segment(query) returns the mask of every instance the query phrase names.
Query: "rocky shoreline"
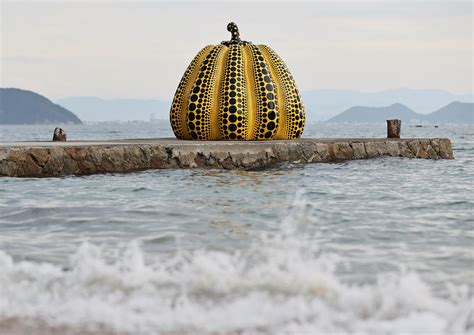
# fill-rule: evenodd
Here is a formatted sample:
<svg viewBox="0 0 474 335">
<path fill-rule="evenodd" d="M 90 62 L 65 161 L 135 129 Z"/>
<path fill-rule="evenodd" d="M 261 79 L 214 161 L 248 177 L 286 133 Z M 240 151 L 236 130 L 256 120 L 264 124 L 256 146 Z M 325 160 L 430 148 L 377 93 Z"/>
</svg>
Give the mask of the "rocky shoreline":
<svg viewBox="0 0 474 335">
<path fill-rule="evenodd" d="M 19 177 L 55 177 L 69 175 L 84 175 L 100 173 L 113 173 L 128 172 L 151 169 L 203 168 L 226 169 L 255 170 L 286 162 L 298 163 L 333 162 L 358 159 L 366 159 L 385 156 L 432 159 L 453 159 L 451 140 L 442 138 L 426 139 L 366 139 L 308 139 L 272 141 L 239 142 L 223 141 L 187 141 L 171 139 L 156 139 L 99 141 L 43 142 L 0 142 L 0 176 Z"/>
</svg>

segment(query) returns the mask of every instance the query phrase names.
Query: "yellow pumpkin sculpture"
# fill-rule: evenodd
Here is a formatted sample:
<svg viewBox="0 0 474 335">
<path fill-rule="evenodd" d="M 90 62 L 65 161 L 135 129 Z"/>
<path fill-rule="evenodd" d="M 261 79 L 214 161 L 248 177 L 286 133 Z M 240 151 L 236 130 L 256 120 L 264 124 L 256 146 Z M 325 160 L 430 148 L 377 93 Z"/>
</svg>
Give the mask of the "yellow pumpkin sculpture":
<svg viewBox="0 0 474 335">
<path fill-rule="evenodd" d="M 170 113 L 170 120 L 175 136 L 179 139 L 218 140 L 254 140 L 277 139 L 295 139 L 301 136 L 305 123 L 305 113 L 303 103 L 293 78 L 283 61 L 272 49 L 265 45 L 255 45 L 250 42 L 241 41 L 238 29 L 235 23 L 228 23 L 227 30 L 232 33 L 232 39 L 216 46 L 210 45 L 203 48 L 192 61 L 185 72 L 175 94 Z"/>
</svg>

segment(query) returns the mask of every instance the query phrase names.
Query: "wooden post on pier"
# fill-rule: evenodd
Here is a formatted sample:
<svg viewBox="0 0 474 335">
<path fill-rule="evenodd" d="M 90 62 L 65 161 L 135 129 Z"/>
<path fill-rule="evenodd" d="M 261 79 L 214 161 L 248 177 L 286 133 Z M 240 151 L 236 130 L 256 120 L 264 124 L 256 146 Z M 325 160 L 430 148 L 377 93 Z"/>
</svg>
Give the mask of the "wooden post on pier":
<svg viewBox="0 0 474 335">
<path fill-rule="evenodd" d="M 392 120 L 387 120 L 387 138 L 400 138 L 401 126 L 401 120 L 397 119 L 390 119 Z"/>
<path fill-rule="evenodd" d="M 53 141 L 67 141 L 67 137 L 66 132 L 61 128 L 57 127 L 54 129 L 53 136 Z"/>
</svg>

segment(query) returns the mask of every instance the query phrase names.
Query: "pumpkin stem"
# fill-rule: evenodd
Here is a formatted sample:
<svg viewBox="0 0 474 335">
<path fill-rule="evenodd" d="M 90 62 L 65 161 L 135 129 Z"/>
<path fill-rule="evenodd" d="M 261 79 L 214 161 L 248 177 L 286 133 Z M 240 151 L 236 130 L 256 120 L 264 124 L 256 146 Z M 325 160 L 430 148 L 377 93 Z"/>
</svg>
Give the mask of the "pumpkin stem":
<svg viewBox="0 0 474 335">
<path fill-rule="evenodd" d="M 235 44 L 240 44 L 247 45 L 245 44 L 250 44 L 252 43 L 247 41 L 243 41 L 240 39 L 240 35 L 239 30 L 237 26 L 234 22 L 230 22 L 227 26 L 227 30 L 232 33 L 232 37 L 230 41 L 224 41 L 220 43 L 222 44 L 229 47 L 230 45 Z"/>
<path fill-rule="evenodd" d="M 230 22 L 227 26 L 227 30 L 232 33 L 231 43 L 237 43 L 241 42 L 240 35 L 238 27 L 234 22 Z"/>
</svg>

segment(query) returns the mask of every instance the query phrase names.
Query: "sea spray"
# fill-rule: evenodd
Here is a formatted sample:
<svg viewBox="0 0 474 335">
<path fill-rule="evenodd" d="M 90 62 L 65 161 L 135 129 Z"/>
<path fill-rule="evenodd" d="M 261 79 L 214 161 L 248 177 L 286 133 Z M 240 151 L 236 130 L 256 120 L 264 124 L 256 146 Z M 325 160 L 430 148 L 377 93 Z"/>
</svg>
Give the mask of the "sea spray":
<svg viewBox="0 0 474 335">
<path fill-rule="evenodd" d="M 344 254 L 337 255 L 326 251 L 318 245 L 316 236 L 309 233 L 308 226 L 318 224 L 312 213 L 319 207 L 306 199 L 304 192 L 299 190 L 277 230 L 257 235 L 248 248 L 231 251 L 216 250 L 205 248 L 147 255 L 137 239 L 114 250 L 87 242 L 81 245 L 65 267 L 56 264 L 27 261 L 14 261 L 10 255 L 0 250 L 0 328 L 3 320 L 35 320 L 53 327 L 61 326 L 76 331 L 142 333 L 169 332 L 198 333 L 226 333 L 231 332 L 273 334 L 332 332 L 344 333 L 393 334 L 403 333 L 468 334 L 473 330 L 472 296 L 467 288 L 450 284 L 452 295 L 440 297 L 433 293 L 430 284 L 422 280 L 418 274 L 407 269 L 375 275 L 370 283 L 361 284 L 348 281 L 336 270 L 345 260 Z"/>
</svg>

